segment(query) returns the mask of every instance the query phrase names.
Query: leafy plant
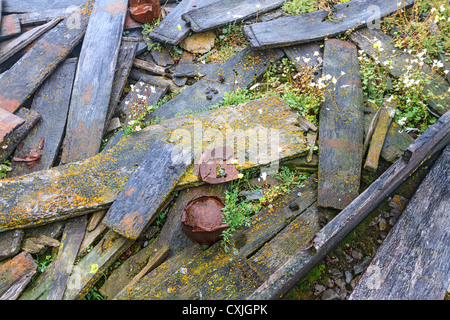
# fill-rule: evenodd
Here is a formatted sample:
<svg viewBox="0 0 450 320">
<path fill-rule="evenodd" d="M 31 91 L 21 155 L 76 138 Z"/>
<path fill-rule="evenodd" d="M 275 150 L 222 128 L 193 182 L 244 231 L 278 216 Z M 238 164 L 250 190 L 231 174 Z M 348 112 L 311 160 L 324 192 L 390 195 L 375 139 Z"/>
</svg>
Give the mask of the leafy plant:
<svg viewBox="0 0 450 320">
<path fill-rule="evenodd" d="M 0 179 L 2 179 L 6 178 L 6 174 L 12 170 L 12 168 L 7 164 L 8 162 L 3 163 L 5 164 L 0 164 Z"/>
</svg>

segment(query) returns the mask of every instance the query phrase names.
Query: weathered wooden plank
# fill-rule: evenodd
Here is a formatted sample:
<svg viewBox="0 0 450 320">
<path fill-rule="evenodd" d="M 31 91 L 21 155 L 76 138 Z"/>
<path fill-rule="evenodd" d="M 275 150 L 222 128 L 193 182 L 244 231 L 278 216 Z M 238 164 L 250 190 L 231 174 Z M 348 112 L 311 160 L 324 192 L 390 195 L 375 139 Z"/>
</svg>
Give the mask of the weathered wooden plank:
<svg viewBox="0 0 450 320">
<path fill-rule="evenodd" d="M 101 146 L 103 133 L 107 118 L 111 94 L 125 17 L 127 9 L 127 0 L 118 1 L 110 0 L 96 0 L 83 42 L 72 92 L 66 131 L 66 136 L 63 144 L 62 163 L 83 160 L 98 153 Z"/>
<path fill-rule="evenodd" d="M 201 77 L 216 71 L 217 70 L 222 67 L 222 63 L 210 63 L 206 64 L 198 63 L 197 64 L 191 63 L 179 63 L 175 69 L 174 72 L 174 76 L 177 77 Z"/>
<path fill-rule="evenodd" d="M 0 267 L 0 300 L 13 300 L 17 299 L 17 298 L 36 272 L 37 266 L 32 257 L 29 253 L 23 252 L 1 266 Z"/>
<path fill-rule="evenodd" d="M 0 75 L 0 108 L 10 111 L 14 111 L 20 107 L 30 96 L 67 56 L 79 42 L 83 36 L 87 25 L 93 2 L 93 0 L 87 0 L 83 6 L 36 41 L 35 45 L 17 62 L 7 71 Z"/>
<path fill-rule="evenodd" d="M 65 291 L 68 278 L 72 272 L 73 266 L 86 230 L 87 223 L 87 219 L 85 215 L 78 217 L 70 220 L 66 223 L 62 238 L 61 244 L 55 261 L 55 265 L 53 271 L 53 280 L 50 287 L 47 298 L 49 300 L 61 300 Z"/>
<path fill-rule="evenodd" d="M 0 145 L 0 163 L 3 163 L 10 156 L 31 130 L 38 122 L 41 118 L 40 114 L 33 110 L 29 110 L 25 108 L 19 110 L 18 115 L 26 121 L 23 124 L 8 136 Z"/>
<path fill-rule="evenodd" d="M 249 299 L 278 299 L 288 292 L 291 288 L 332 250 L 357 226 L 371 213 L 402 183 L 428 159 L 442 150 L 450 141 L 450 113 L 448 112 L 442 117 L 411 145 L 411 149 L 419 150 L 408 157 L 404 156 L 398 160 L 350 204 L 316 234 L 313 243 L 315 253 L 308 249 L 300 249 L 294 255 L 272 274 L 268 280 L 249 296 Z"/>
<path fill-rule="evenodd" d="M 183 0 L 165 17 L 161 21 L 159 25 L 155 27 L 152 31 L 148 36 L 153 39 L 162 43 L 166 43 L 172 45 L 178 45 L 183 39 L 187 37 L 190 31 L 189 25 L 182 19 L 182 15 L 187 12 L 195 8 L 199 8 L 206 5 L 214 2 L 214 0 Z"/>
<path fill-rule="evenodd" d="M 102 222 L 105 226 L 130 239 L 137 239 L 145 227 L 155 218 L 159 209 L 176 185 L 178 180 L 184 173 L 187 167 L 192 160 L 192 156 L 189 150 L 185 151 L 171 144 L 158 140 L 150 149 L 143 160 L 139 165 L 130 178 L 122 191 L 118 196 L 106 214 Z"/>
<path fill-rule="evenodd" d="M 191 258 L 182 265 L 178 265 L 179 272 L 172 272 L 179 262 L 169 260 L 139 281 L 125 292 L 121 292 L 115 299 L 123 300 L 134 299 L 200 299 L 207 291 L 209 282 L 212 278 L 217 285 L 209 288 L 217 291 L 213 296 L 229 297 L 234 298 L 240 294 L 236 289 L 242 289 L 240 285 L 227 282 L 227 278 L 217 279 L 223 272 L 223 267 L 228 266 L 230 262 L 239 258 L 246 258 L 252 255 L 276 234 L 282 230 L 288 223 L 312 204 L 317 199 L 316 186 L 312 177 L 305 181 L 304 187 L 294 189 L 290 194 L 275 201 L 272 207 L 278 210 L 277 214 L 273 213 L 270 208 L 265 208 L 253 217 L 250 227 L 239 228 L 232 236 L 229 250 L 225 252 L 220 242 L 213 245 L 196 257 Z M 295 202 L 298 208 L 294 210 L 290 209 L 288 205 Z M 183 265 L 185 269 L 183 273 L 181 269 Z M 170 265 L 175 262 L 175 266 Z"/>
<path fill-rule="evenodd" d="M 208 74 L 200 80 L 160 107 L 151 114 L 151 117 L 162 117 L 167 119 L 177 116 L 181 116 L 204 109 L 221 102 L 225 93 L 232 91 L 238 88 L 244 88 L 253 83 L 258 76 L 265 72 L 272 61 L 276 61 L 282 58 L 283 54 L 282 50 L 257 51 L 246 48 L 227 61 L 217 70 Z M 213 88 L 217 90 L 217 94 L 213 89 L 213 93 L 206 93 L 207 88 Z"/>
<path fill-rule="evenodd" d="M 356 31 L 350 35 L 350 39 L 360 48 L 366 52 L 370 56 L 379 60 L 381 65 L 389 60 L 391 63 L 392 68 L 389 68 L 389 73 L 395 77 L 399 77 L 404 74 L 408 65 L 412 65 L 415 68 L 421 69 L 423 73 L 430 82 L 423 86 L 425 92 L 431 91 L 436 97 L 440 95 L 444 99 L 431 99 L 426 102 L 432 110 L 441 116 L 450 109 L 450 95 L 448 95 L 448 84 L 445 78 L 438 73 L 433 71 L 431 67 L 425 64 L 421 67 L 416 63 L 413 64 L 414 56 L 404 52 L 395 47 L 395 41 L 390 37 L 380 31 L 373 29 L 364 28 Z M 380 41 L 383 49 L 382 54 L 372 46 L 376 41 Z"/>
<path fill-rule="evenodd" d="M 203 150 L 211 147 L 211 136 L 222 137 L 235 138 L 240 141 L 247 139 L 252 144 L 258 143 L 255 127 L 268 138 L 258 142 L 270 152 L 262 152 L 246 159 L 240 167 L 242 171 L 301 155 L 306 153 L 305 138 L 302 131 L 296 124 L 296 114 L 282 101 L 275 97 L 268 97 L 236 106 L 230 106 L 181 118 L 173 119 L 150 126 L 132 135 L 123 137 L 115 146 L 96 156 L 81 162 L 61 166 L 5 181 L 0 189 L 0 230 L 44 224 L 52 221 L 59 220 L 99 210 L 112 203 L 123 188 L 137 165 L 143 160 L 146 152 L 157 138 L 181 146 L 195 141 L 193 150 L 194 154 L 200 154 Z M 184 188 L 200 183 L 192 164 L 176 188 Z"/>
<path fill-rule="evenodd" d="M 11 231 L 0 232 L 0 261 L 1 261 L 14 256 L 19 252 L 22 239 L 23 239 L 24 231 L 21 229 L 9 230 Z"/>
<path fill-rule="evenodd" d="M 377 170 L 380 156 L 386 137 L 387 132 L 392 120 L 395 115 L 396 105 L 396 100 L 390 101 L 385 100 L 380 108 L 381 110 L 377 122 L 377 124 L 373 133 L 364 166 L 364 169 L 375 171 Z"/>
<path fill-rule="evenodd" d="M 60 20 L 59 18 L 52 20 L 44 25 L 36 27 L 24 33 L 18 37 L 6 43 L 0 43 L 0 63 L 2 63 L 24 48 L 46 32 L 55 26 Z"/>
<path fill-rule="evenodd" d="M 31 110 L 38 112 L 41 116 L 41 120 L 28 134 L 20 151 L 16 149 L 15 156 L 21 158 L 39 146 L 39 141 L 43 136 L 44 140 L 43 148 L 40 151 L 41 155 L 40 162 L 35 164 L 32 168 L 28 168 L 27 164 L 23 162 L 13 162 L 12 165 L 13 170 L 10 172 L 10 176 L 17 176 L 36 171 L 50 169 L 53 165 L 57 157 L 64 134 L 74 76 L 76 68 L 77 58 L 71 58 L 63 62 L 47 80 L 43 84 L 36 93 L 32 103 Z"/>
<path fill-rule="evenodd" d="M 178 86 L 173 82 L 173 81 L 165 77 L 152 75 L 148 74 L 149 73 L 142 72 L 137 69 L 133 68 L 130 73 L 130 78 L 135 80 L 138 81 L 140 80 L 155 86 L 167 86 L 169 87 L 169 91 L 173 92 L 177 92 L 182 88 Z"/>
<path fill-rule="evenodd" d="M 134 58 L 133 65 L 136 67 L 150 72 L 157 75 L 164 75 L 168 72 L 168 68 L 164 68 L 154 63 L 139 59 L 136 58 L 135 60 Z"/>
<path fill-rule="evenodd" d="M 40 1 L 32 0 L 25 0 L 21 1 L 13 0 L 3 0 L 3 12 L 35 12 L 45 10 L 54 9 L 67 8 L 71 6 L 78 6 L 84 3 L 84 0 L 38 0 Z"/>
<path fill-rule="evenodd" d="M 1 20 L 0 31 L 0 40 L 4 40 L 12 37 L 21 33 L 21 27 L 18 15 L 14 14 L 4 16 Z"/>
<path fill-rule="evenodd" d="M 117 105 L 121 97 L 129 76 L 131 70 L 138 46 L 138 42 L 134 40 L 129 40 L 122 38 L 122 42 L 119 51 L 118 56 L 111 94 L 109 105 L 109 110 L 107 116 L 106 121 L 108 124 L 116 110 Z"/>
<path fill-rule="evenodd" d="M 333 6 L 332 10 L 325 9 L 298 15 L 285 17 L 266 22 L 256 23 L 242 27 L 245 36 L 253 48 L 267 48 L 288 46 L 332 37 L 348 30 L 365 26 L 369 23 L 382 18 L 393 13 L 402 8 L 413 6 L 414 0 L 408 0 L 399 2 L 395 0 L 373 0 L 369 2 L 365 0 L 353 0 L 347 2 L 338 4 Z M 379 10 L 379 15 L 372 12 L 375 5 Z"/>
<path fill-rule="evenodd" d="M 189 247 L 193 246 L 199 249 L 196 253 L 201 252 L 200 245 L 194 243 L 187 238 L 181 226 L 181 215 L 184 208 L 194 197 L 209 196 L 215 196 L 224 201 L 224 192 L 228 187 L 228 183 L 223 184 L 209 185 L 203 185 L 192 188 L 181 190 L 173 205 L 168 209 L 167 218 L 161 231 L 157 238 L 148 246 L 126 260 L 109 276 L 100 290 L 107 298 L 112 299 L 129 284 L 145 265 L 146 262 L 165 246 L 170 246 L 170 251 L 167 258 L 172 258 L 180 252 Z"/>
<path fill-rule="evenodd" d="M 54 19 L 65 19 L 78 9 L 78 6 L 69 6 L 71 7 L 63 8 L 51 9 L 34 12 L 30 12 L 18 14 L 19 19 L 22 26 L 23 27 L 35 25 L 48 22 Z M 81 5 L 81 0 L 80 3 Z"/>
<path fill-rule="evenodd" d="M 450 205 L 450 146 L 447 146 L 433 166 L 411 199 L 398 221 L 385 239 L 352 293 L 349 300 L 443 300 L 450 282 L 450 248 L 449 244 L 450 238 L 450 217 L 448 209 Z"/>
<path fill-rule="evenodd" d="M 282 49 L 290 60 L 295 66 L 299 72 L 314 71 L 314 79 L 317 81 L 322 75 L 322 71 L 323 55 L 322 50 L 319 44 L 315 42 L 311 42 L 309 43 L 305 43 L 298 45 L 285 47 Z"/>
<path fill-rule="evenodd" d="M 2 143 L 7 136 L 15 129 L 24 123 L 25 120 L 1 108 L 0 109 L 0 143 Z"/>
<path fill-rule="evenodd" d="M 241 22 L 253 18 L 282 6 L 286 0 L 270 0 L 266 1 L 252 0 L 219 0 L 197 9 L 190 10 L 182 15 L 182 19 L 188 23 L 191 29 L 195 32 L 202 32 L 214 29 L 227 24 L 235 22 Z"/>
<path fill-rule="evenodd" d="M 324 63 L 323 70 L 324 74 L 329 74 L 337 79 L 336 85 L 330 84 L 320 111 L 319 162 L 319 173 L 318 206 L 331 207 L 338 209 L 344 209 L 359 193 L 360 177 L 362 162 L 363 136 L 364 132 L 363 121 L 363 98 L 356 46 L 348 42 L 335 39 L 325 41 Z M 342 70 L 345 74 L 341 75 Z"/>
</svg>

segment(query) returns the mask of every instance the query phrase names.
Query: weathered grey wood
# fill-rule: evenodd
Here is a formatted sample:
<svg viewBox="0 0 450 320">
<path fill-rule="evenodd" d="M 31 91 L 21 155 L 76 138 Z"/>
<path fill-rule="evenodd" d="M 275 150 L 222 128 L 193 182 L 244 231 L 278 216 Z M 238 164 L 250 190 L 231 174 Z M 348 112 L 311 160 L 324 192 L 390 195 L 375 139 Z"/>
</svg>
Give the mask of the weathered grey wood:
<svg viewBox="0 0 450 320">
<path fill-rule="evenodd" d="M 150 116 L 155 117 L 171 118 L 176 116 L 180 116 L 199 111 L 221 102 L 225 93 L 240 88 L 244 88 L 248 86 L 269 67 L 271 61 L 275 62 L 283 57 L 283 52 L 280 50 L 256 51 L 246 48 L 227 61 L 217 70 L 207 75 L 153 112 Z M 213 88 L 217 89 L 217 93 L 206 94 L 207 88 Z M 220 78 L 225 79 L 221 82 Z"/>
<path fill-rule="evenodd" d="M 335 85 L 329 84 L 320 112 L 319 147 L 319 175 L 318 202 L 319 206 L 343 209 L 359 194 L 360 177 L 362 162 L 363 136 L 364 132 L 363 119 L 363 99 L 356 46 L 348 42 L 335 39 L 330 39 L 325 42 L 324 63 L 323 72 L 338 79 Z M 342 70 L 345 74 L 341 75 Z"/>
<path fill-rule="evenodd" d="M 134 40 L 127 40 L 122 37 L 122 42 L 119 50 L 112 90 L 109 105 L 109 109 L 106 120 L 108 124 L 116 110 L 117 105 L 121 97 L 129 76 L 131 70 L 138 46 L 138 42 Z"/>
<path fill-rule="evenodd" d="M 25 120 L 16 115 L 13 114 L 1 108 L 0 109 L 0 143 L 2 143 L 7 136 L 17 128 L 24 123 Z"/>
<path fill-rule="evenodd" d="M 174 72 L 174 76 L 177 77 L 201 77 L 216 71 L 217 70 L 222 67 L 222 63 L 210 63 L 206 64 L 198 63 L 197 64 L 191 63 L 179 63 L 175 69 Z"/>
<path fill-rule="evenodd" d="M 425 137 L 421 136 L 415 140 L 411 147 L 421 151 L 413 153 L 408 161 L 405 156 L 398 160 L 350 204 L 316 234 L 313 243 L 315 250 L 314 254 L 310 249 L 300 249 L 274 273 L 270 277 L 266 282 L 250 295 L 249 299 L 279 299 L 287 292 L 305 275 L 331 251 L 402 183 L 428 159 L 442 150 L 450 141 L 450 113 L 448 112 L 435 123 L 427 129 Z"/>
<path fill-rule="evenodd" d="M 2 63 L 24 48 L 46 32 L 55 26 L 61 19 L 57 18 L 41 26 L 36 27 L 22 34 L 18 37 L 6 43 L 0 43 L 0 63 Z"/>
<path fill-rule="evenodd" d="M 150 84 L 154 86 L 167 86 L 169 87 L 169 91 L 174 92 L 178 92 L 182 87 L 177 86 L 173 81 L 165 77 L 159 76 L 151 75 L 145 72 L 142 72 L 137 69 L 133 68 L 130 73 L 130 78 L 135 80 L 138 81 L 140 80 Z"/>
<path fill-rule="evenodd" d="M 84 3 L 84 0 L 25 0 L 21 1 L 13 0 L 3 0 L 3 12 L 33 12 L 45 10 L 54 9 L 67 8 L 71 6 L 78 6 Z"/>
<path fill-rule="evenodd" d="M 159 209 L 174 188 L 177 182 L 192 160 L 192 156 L 189 150 L 183 150 L 171 144 L 159 140 L 150 148 L 143 161 L 134 172 L 123 189 L 114 202 L 103 219 L 102 224 L 122 235 L 130 239 L 137 239 L 145 227 L 155 218 Z"/>
<path fill-rule="evenodd" d="M 143 69 L 157 75 L 164 75 L 168 72 L 168 68 L 164 68 L 154 63 L 139 59 L 135 58 L 133 62 L 133 65 L 138 68 Z"/>
<path fill-rule="evenodd" d="M 15 256 L 20 250 L 20 246 L 24 233 L 25 232 L 21 229 L 9 230 L 11 231 L 0 232 L 0 261 L 7 259 L 7 258 Z"/>
<path fill-rule="evenodd" d="M 16 149 L 15 157 L 23 157 L 30 152 L 30 150 L 38 147 L 40 138 L 44 137 L 44 146 L 40 151 L 42 155 L 39 163 L 29 169 L 26 163 L 22 162 L 12 162 L 12 170 L 9 176 L 17 176 L 36 171 L 50 169 L 53 165 L 57 157 L 64 134 L 74 76 L 77 62 L 77 58 L 70 58 L 61 64 L 55 71 L 44 83 L 36 93 L 32 103 L 31 110 L 38 112 L 41 116 L 41 120 L 28 134 L 20 151 Z"/>
<path fill-rule="evenodd" d="M 68 278 L 72 272 L 73 266 L 86 230 L 87 222 L 87 217 L 84 215 L 70 220 L 66 223 L 62 238 L 61 244 L 55 261 L 55 265 L 53 271 L 53 280 L 50 287 L 47 298 L 49 300 L 62 300 L 65 291 Z"/>
<path fill-rule="evenodd" d="M 12 37 L 21 33 L 21 27 L 18 15 L 14 14 L 4 16 L 1 20 L 0 29 L 0 40 L 4 40 Z"/>
<path fill-rule="evenodd" d="M 118 1 L 110 0 L 96 0 L 86 32 L 81 51 L 74 82 L 66 130 L 66 135 L 63 146 L 62 163 L 83 160 L 97 154 L 100 149 L 105 125 L 107 118 L 109 105 L 123 28 L 127 7 L 127 0 Z"/>
<path fill-rule="evenodd" d="M 178 45 L 183 39 L 187 37 L 190 31 L 189 25 L 182 19 L 182 15 L 187 12 L 195 8 L 199 8 L 206 5 L 214 2 L 214 0 L 183 0 L 163 19 L 161 21 L 159 25 L 155 27 L 152 31 L 148 36 L 153 39 L 162 43 L 166 43 L 172 45 Z M 194 2 L 197 6 L 193 7 Z"/>
<path fill-rule="evenodd" d="M 378 163 L 388 130 L 394 116 L 395 116 L 396 104 L 395 100 L 389 101 L 385 100 L 382 105 L 378 120 L 374 131 L 372 136 L 365 163 L 363 168 L 369 170 L 376 171 L 378 167 Z"/>
<path fill-rule="evenodd" d="M 243 294 L 254 287 L 245 288 L 223 276 L 224 272 L 231 263 L 240 270 L 242 262 L 236 260 L 240 258 L 244 260 L 253 254 L 285 227 L 293 219 L 314 203 L 316 199 L 316 186 L 312 177 L 307 180 L 304 187 L 295 189 L 284 197 L 277 199 L 272 206 L 279 211 L 275 215 L 270 209 L 266 207 L 253 217 L 251 226 L 238 229 L 232 236 L 229 250 L 225 253 L 221 242 L 216 243 L 196 257 L 192 257 L 182 264 L 175 259 L 170 259 L 136 283 L 133 287 L 126 291 L 121 292 L 115 299 L 123 300 L 134 299 L 202 299 L 219 298 L 227 297 L 232 299 Z M 288 207 L 294 201 L 299 209 L 293 210 Z M 184 273 L 180 270 L 183 265 L 187 269 Z M 209 282 L 215 283 L 211 288 Z M 177 267 L 178 272 L 172 272 Z M 299 191 L 303 196 L 298 196 Z"/>
<path fill-rule="evenodd" d="M 0 75 L 0 108 L 10 111 L 14 111 L 20 107 L 29 97 L 57 67 L 67 56 L 79 42 L 83 36 L 88 22 L 93 2 L 93 0 L 87 0 L 83 6 L 36 41 L 32 48 L 17 62 L 11 68 Z"/>
<path fill-rule="evenodd" d="M 37 266 L 32 257 L 29 253 L 23 252 L 1 266 L 0 267 L 0 300 L 13 300 L 17 299 L 17 298 L 36 272 Z"/>
<path fill-rule="evenodd" d="M 22 26 L 23 27 L 35 25 L 48 22 L 54 19 L 64 19 L 71 15 L 79 7 L 75 6 L 69 6 L 71 7 L 64 8 L 50 9 L 41 11 L 24 13 L 18 14 L 19 19 Z"/>
<path fill-rule="evenodd" d="M 450 200 L 450 146 L 447 146 L 433 166 L 417 190 L 400 217 L 398 221 L 385 239 L 349 298 L 355 300 L 443 300 L 450 282 L 450 244 L 450 216 L 449 212 Z"/>
<path fill-rule="evenodd" d="M 314 79 L 317 81 L 322 75 L 323 52 L 319 44 L 315 42 L 311 42 L 309 43 L 304 43 L 299 45 L 289 46 L 282 49 L 290 60 L 295 66 L 299 72 L 314 72 Z"/>
<path fill-rule="evenodd" d="M 353 0 L 333 6 L 333 10 L 319 10 L 309 13 L 285 17 L 266 22 L 256 23 L 242 27 L 244 34 L 252 47 L 257 48 L 267 48 L 288 46 L 322 39 L 326 37 L 331 37 L 351 29 L 365 26 L 375 20 L 391 14 L 402 8 L 413 6 L 414 0 L 399 1 L 393 0 L 373 0 L 369 2 L 366 0 Z M 373 6 L 377 6 L 379 10 L 379 15 L 374 15 L 373 10 Z"/>
<path fill-rule="evenodd" d="M 270 0 L 266 1 L 252 0 L 220 0 L 187 12 L 182 15 L 182 19 L 188 23 L 191 29 L 195 32 L 202 32 L 214 29 L 227 24 L 235 22 L 241 22 L 258 16 L 264 13 L 275 9 L 282 6 L 286 0 Z"/>
<path fill-rule="evenodd" d="M 154 61 L 159 65 L 164 67 L 166 66 L 173 65 L 174 63 L 174 59 L 165 45 L 161 45 L 156 48 L 151 48 L 150 53 Z M 148 49 L 148 46 L 154 42 L 153 40 L 143 37 Z"/>
<path fill-rule="evenodd" d="M 3 163 L 10 156 L 31 130 L 41 119 L 41 115 L 35 111 L 23 108 L 19 111 L 18 115 L 26 121 L 23 124 L 8 136 L 0 145 L 0 163 Z"/>
<path fill-rule="evenodd" d="M 370 56 L 379 60 L 381 64 L 389 60 L 392 62 L 392 68 L 389 68 L 389 73 L 395 77 L 399 77 L 406 72 L 406 66 L 411 65 L 415 68 L 421 68 L 424 75 L 430 82 L 424 85 L 425 92 L 431 91 L 436 96 L 441 96 L 445 99 L 431 99 L 426 102 L 432 110 L 441 116 L 450 109 L 450 95 L 447 94 L 449 84 L 447 82 L 445 78 L 438 73 L 433 71 L 431 67 L 425 64 L 421 67 L 416 63 L 412 63 L 414 56 L 404 52 L 395 47 L 395 40 L 380 31 L 373 29 L 365 28 L 354 32 L 349 37 L 355 43 Z M 383 54 L 379 54 L 379 51 L 372 46 L 376 40 L 381 42 L 383 49 Z"/>
<path fill-rule="evenodd" d="M 281 161 L 306 153 L 305 138 L 302 131 L 296 124 L 296 114 L 282 101 L 275 97 L 268 97 L 236 106 L 230 106 L 181 118 L 166 120 L 129 136 L 124 136 L 115 146 L 100 154 L 84 161 L 66 165 L 8 180 L 0 190 L 0 230 L 4 230 L 43 224 L 99 210 L 111 204 L 123 188 L 138 164 L 143 160 L 146 152 L 157 139 L 186 146 L 190 135 L 193 139 L 195 130 L 197 139 L 209 130 L 219 130 L 210 132 L 221 133 L 226 138 L 230 123 L 236 138 L 240 139 L 252 134 L 251 128 L 268 129 L 267 150 L 275 150 L 245 161 L 240 167 L 242 171 L 269 164 L 273 161 Z M 200 183 L 192 164 L 178 184 L 177 189 L 185 188 Z M 199 154 L 209 145 L 196 143 L 193 149 L 194 154 Z M 277 148 L 270 148 L 271 141 L 277 140 Z M 256 136 L 252 136 L 251 143 L 255 143 Z"/>
</svg>

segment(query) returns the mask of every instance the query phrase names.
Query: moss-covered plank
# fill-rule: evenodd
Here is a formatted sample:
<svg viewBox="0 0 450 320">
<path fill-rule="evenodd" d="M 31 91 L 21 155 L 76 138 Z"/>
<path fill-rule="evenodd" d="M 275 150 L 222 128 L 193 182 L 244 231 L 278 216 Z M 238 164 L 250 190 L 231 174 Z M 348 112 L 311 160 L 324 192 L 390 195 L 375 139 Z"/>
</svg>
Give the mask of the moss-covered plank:
<svg viewBox="0 0 450 320">
<path fill-rule="evenodd" d="M 38 39 L 31 49 L 17 62 L 11 68 L 0 75 L 0 108 L 10 111 L 14 111 L 18 109 L 69 54 L 82 38 L 85 32 L 94 1 L 92 0 L 87 0 L 80 8 L 68 17 L 60 22 L 53 28 Z"/>
<path fill-rule="evenodd" d="M 253 145 L 258 141 L 255 135 L 255 127 L 268 138 L 260 140 L 260 145 L 267 148 L 268 152 L 253 155 L 248 159 L 241 158 L 243 162 L 240 167 L 242 171 L 301 155 L 306 153 L 306 142 L 302 130 L 297 126 L 296 113 L 277 97 L 268 97 L 236 106 L 230 106 L 168 121 L 163 121 L 159 124 L 150 126 L 136 133 L 124 137 L 113 147 L 98 155 L 84 161 L 73 163 L 11 179 L 3 180 L 0 189 L 0 230 L 44 224 L 56 220 L 61 220 L 78 215 L 95 211 L 111 204 L 123 188 L 136 167 L 143 159 L 151 145 L 158 139 L 178 145 L 192 145 L 194 154 L 200 154 L 202 149 L 211 148 L 211 140 L 217 136 L 217 141 L 235 138 L 242 143 L 248 136 Z M 192 163 L 179 182 L 177 188 L 184 188 L 200 183 Z M 245 148 L 237 151 L 249 152 Z"/>
<path fill-rule="evenodd" d="M 78 63 L 73 87 L 61 160 L 62 164 L 86 159 L 95 155 L 100 151 L 104 129 L 107 119 L 112 88 L 119 51 L 128 1 L 124 0 L 97 0 L 95 2 L 83 42 Z"/>
<path fill-rule="evenodd" d="M 380 64 L 388 63 L 393 67 L 388 69 L 390 74 L 395 77 L 399 77 L 404 74 L 407 70 L 408 65 L 412 65 L 415 68 L 420 68 L 427 82 L 423 87 L 426 93 L 430 92 L 435 96 L 426 102 L 432 110 L 440 116 L 450 109 L 450 96 L 448 90 L 449 85 L 445 78 L 435 71 L 428 65 L 419 66 L 419 62 L 414 56 L 404 52 L 396 47 L 394 39 L 378 30 L 365 28 L 354 32 L 350 36 L 351 41 L 373 58 L 377 58 Z M 376 41 L 380 41 L 382 50 L 381 52 L 373 46 Z M 412 61 L 417 60 L 416 63 Z"/>
<path fill-rule="evenodd" d="M 329 83 L 320 112 L 319 147 L 319 175 L 318 202 L 319 206 L 343 209 L 359 194 L 360 178 L 362 163 L 363 139 L 364 130 L 363 121 L 363 97 L 356 46 L 348 42 L 335 39 L 330 39 L 325 42 L 323 73 L 337 79 L 335 84 Z"/>
<path fill-rule="evenodd" d="M 25 252 L 21 253 L 1 266 L 0 267 L 0 300 L 16 300 L 25 287 L 30 281 L 32 277 L 37 271 L 37 265 L 30 254 Z"/>
<path fill-rule="evenodd" d="M 368 2 L 365 0 L 354 0 L 342 3 L 333 6 L 332 10 L 324 9 L 294 16 L 284 17 L 270 21 L 251 24 L 243 27 L 243 31 L 251 46 L 258 49 L 288 46 L 304 43 L 331 37 L 351 29 L 362 27 L 376 20 L 393 13 L 400 9 L 413 5 L 413 0 L 400 1 L 394 0 L 375 0 Z M 379 10 L 379 14 L 372 12 L 375 5 Z"/>
<path fill-rule="evenodd" d="M 281 59 L 284 54 L 281 50 L 255 51 L 249 48 L 245 48 L 227 61 L 218 69 L 208 74 L 200 80 L 166 103 L 161 106 L 150 115 L 154 118 L 161 118 L 166 119 L 204 110 L 211 106 L 221 103 L 225 93 L 249 86 L 263 73 L 269 68 L 270 63 Z"/>
<path fill-rule="evenodd" d="M 188 23 L 191 29 L 195 32 L 202 32 L 214 29 L 227 24 L 244 21 L 253 18 L 282 6 L 282 4 L 287 0 L 270 0 L 266 1 L 252 0 L 219 0 L 207 5 L 205 5 L 200 8 L 196 8 L 183 14 L 182 19 Z"/>
</svg>

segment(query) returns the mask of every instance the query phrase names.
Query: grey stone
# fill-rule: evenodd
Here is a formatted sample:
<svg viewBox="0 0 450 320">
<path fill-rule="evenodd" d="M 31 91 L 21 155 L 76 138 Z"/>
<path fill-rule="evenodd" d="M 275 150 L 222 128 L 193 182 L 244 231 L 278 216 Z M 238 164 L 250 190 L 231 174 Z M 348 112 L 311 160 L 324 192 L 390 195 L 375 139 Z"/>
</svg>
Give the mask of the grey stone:
<svg viewBox="0 0 450 320">
<path fill-rule="evenodd" d="M 351 272 L 347 270 L 344 272 L 345 276 L 345 282 L 348 284 L 350 284 L 353 279 L 353 276 Z"/>
<path fill-rule="evenodd" d="M 354 265 L 354 272 L 355 274 L 359 274 L 363 272 L 364 270 L 364 268 L 360 265 Z"/>
<path fill-rule="evenodd" d="M 332 289 L 328 289 L 324 291 L 321 298 L 323 300 L 335 300 L 339 299 L 339 295 L 333 290 Z"/>
<path fill-rule="evenodd" d="M 361 260 L 363 258 L 363 254 L 358 250 L 352 250 L 351 254 L 354 259 Z"/>
</svg>

